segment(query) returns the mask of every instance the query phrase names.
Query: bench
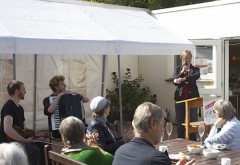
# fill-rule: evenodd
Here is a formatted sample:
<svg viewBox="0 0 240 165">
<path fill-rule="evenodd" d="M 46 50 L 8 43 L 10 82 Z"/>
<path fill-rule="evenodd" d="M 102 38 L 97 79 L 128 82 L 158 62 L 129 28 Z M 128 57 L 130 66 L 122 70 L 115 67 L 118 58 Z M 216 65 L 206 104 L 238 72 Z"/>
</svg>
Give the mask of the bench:
<svg viewBox="0 0 240 165">
<path fill-rule="evenodd" d="M 87 165 L 84 163 L 82 163 L 78 161 L 68 158 L 54 151 L 52 151 L 52 147 L 49 145 L 45 145 L 44 147 L 45 161 L 46 165 Z"/>
</svg>

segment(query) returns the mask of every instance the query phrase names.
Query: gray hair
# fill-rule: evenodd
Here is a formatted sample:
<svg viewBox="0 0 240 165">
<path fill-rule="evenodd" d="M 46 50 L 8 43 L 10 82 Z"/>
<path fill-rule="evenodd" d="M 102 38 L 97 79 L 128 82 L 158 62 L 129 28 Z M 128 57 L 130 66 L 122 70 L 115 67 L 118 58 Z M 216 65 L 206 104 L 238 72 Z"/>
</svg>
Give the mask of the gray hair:
<svg viewBox="0 0 240 165">
<path fill-rule="evenodd" d="M 137 107 L 136 111 L 135 111 L 132 123 L 134 129 L 139 132 L 143 131 L 147 133 L 150 127 L 150 120 L 153 119 L 159 122 L 163 120 L 166 115 L 166 114 L 163 109 L 154 104 L 149 102 L 145 102 Z"/>
<path fill-rule="evenodd" d="M 0 164 L 3 165 L 28 165 L 28 159 L 26 153 L 24 149 L 21 145 L 20 143 L 14 142 L 12 143 L 1 143 L 0 146 Z"/>
<path fill-rule="evenodd" d="M 85 128 L 83 122 L 79 119 L 75 117 L 71 116 L 66 118 L 61 122 L 59 131 L 60 131 L 63 143 L 66 145 L 72 145 L 83 142 L 85 134 Z"/>
<path fill-rule="evenodd" d="M 225 119 L 230 120 L 236 116 L 236 109 L 235 109 L 230 101 L 223 100 L 220 100 L 216 101 L 216 102 L 213 107 L 213 109 L 219 113 L 219 117 L 223 117 Z"/>
</svg>

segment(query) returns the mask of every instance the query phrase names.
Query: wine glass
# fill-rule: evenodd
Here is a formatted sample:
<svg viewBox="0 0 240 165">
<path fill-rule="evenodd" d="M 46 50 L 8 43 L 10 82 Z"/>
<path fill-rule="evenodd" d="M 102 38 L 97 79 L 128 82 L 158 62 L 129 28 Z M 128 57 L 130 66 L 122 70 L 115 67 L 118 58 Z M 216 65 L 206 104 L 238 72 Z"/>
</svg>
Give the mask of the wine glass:
<svg viewBox="0 0 240 165">
<path fill-rule="evenodd" d="M 168 135 L 168 145 L 170 145 L 170 136 L 172 132 L 172 123 L 171 122 L 167 122 L 166 127 L 166 131 Z"/>
<path fill-rule="evenodd" d="M 160 139 L 160 144 L 163 140 L 164 136 L 164 131 L 163 131 L 161 136 Z"/>
<path fill-rule="evenodd" d="M 198 127 L 198 131 L 200 138 L 200 143 L 202 146 L 202 138 L 205 132 L 205 125 L 204 124 L 200 124 Z"/>
</svg>

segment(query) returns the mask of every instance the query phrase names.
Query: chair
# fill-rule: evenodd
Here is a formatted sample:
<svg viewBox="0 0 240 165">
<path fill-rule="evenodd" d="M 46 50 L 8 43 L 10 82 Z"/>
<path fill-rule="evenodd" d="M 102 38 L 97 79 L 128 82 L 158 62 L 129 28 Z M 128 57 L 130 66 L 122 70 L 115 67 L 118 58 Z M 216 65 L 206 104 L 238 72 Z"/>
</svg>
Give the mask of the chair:
<svg viewBox="0 0 240 165">
<path fill-rule="evenodd" d="M 78 161 L 71 159 L 67 158 L 60 154 L 51 150 L 52 149 L 50 145 L 45 145 L 44 148 L 45 160 L 45 164 L 48 165 L 87 165 L 84 163 L 82 163 Z"/>
<path fill-rule="evenodd" d="M 56 142 L 61 142 L 63 140 L 60 138 L 54 138 L 52 135 L 51 127 L 50 126 L 48 132 L 49 140 L 50 144 L 52 141 L 52 140 Z"/>
<path fill-rule="evenodd" d="M 198 108 L 203 107 L 203 98 L 201 97 L 197 97 L 199 98 L 195 98 L 179 101 L 175 102 L 178 104 L 179 103 L 185 103 L 185 123 L 182 124 L 185 126 L 185 137 L 188 141 L 191 133 L 198 132 L 198 126 L 201 124 L 205 124 L 204 121 L 202 121 L 190 122 L 190 109 L 193 108 Z M 209 133 L 211 128 L 211 125 L 205 125 L 205 131 Z"/>
</svg>

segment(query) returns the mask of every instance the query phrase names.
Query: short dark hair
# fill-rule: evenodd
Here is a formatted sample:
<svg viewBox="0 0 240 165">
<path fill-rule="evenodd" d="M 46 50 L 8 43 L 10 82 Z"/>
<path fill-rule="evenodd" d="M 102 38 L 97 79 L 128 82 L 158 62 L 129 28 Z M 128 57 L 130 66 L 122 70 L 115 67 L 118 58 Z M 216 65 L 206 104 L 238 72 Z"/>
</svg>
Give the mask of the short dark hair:
<svg viewBox="0 0 240 165">
<path fill-rule="evenodd" d="M 23 82 L 15 80 L 13 80 L 8 84 L 7 89 L 9 96 L 15 95 L 14 94 L 15 90 L 20 90 L 22 84 L 23 85 L 24 85 Z"/>
<path fill-rule="evenodd" d="M 65 79 L 66 78 L 62 75 L 58 75 L 54 76 L 54 77 L 50 79 L 49 83 L 49 87 L 51 88 L 53 92 L 56 92 L 56 88 L 54 87 L 58 86 L 60 81 L 64 81 Z"/>
</svg>

